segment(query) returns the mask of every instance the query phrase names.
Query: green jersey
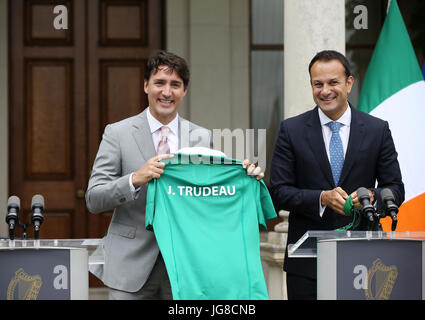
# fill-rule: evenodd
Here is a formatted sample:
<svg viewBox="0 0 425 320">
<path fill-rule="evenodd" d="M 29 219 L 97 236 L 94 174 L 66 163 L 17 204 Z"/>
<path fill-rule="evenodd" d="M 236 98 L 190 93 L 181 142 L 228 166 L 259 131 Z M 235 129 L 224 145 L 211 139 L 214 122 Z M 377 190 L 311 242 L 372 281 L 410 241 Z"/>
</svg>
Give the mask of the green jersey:
<svg viewBox="0 0 425 320">
<path fill-rule="evenodd" d="M 247 174 L 240 161 L 220 157 L 177 154 L 174 158 L 168 160 L 160 179 L 153 179 L 148 185 L 146 211 L 146 228 L 154 232 L 168 272 L 174 299 L 269 299 L 261 264 L 260 251 L 259 226 L 266 230 L 266 220 L 277 217 L 267 188 L 262 180 L 258 181 Z"/>
</svg>

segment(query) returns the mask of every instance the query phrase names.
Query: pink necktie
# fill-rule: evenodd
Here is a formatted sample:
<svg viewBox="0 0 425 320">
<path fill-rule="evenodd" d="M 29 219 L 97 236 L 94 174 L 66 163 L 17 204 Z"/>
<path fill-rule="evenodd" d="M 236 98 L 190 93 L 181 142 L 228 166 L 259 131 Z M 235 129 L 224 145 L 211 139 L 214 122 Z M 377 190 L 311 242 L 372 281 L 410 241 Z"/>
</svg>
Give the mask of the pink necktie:
<svg viewBox="0 0 425 320">
<path fill-rule="evenodd" d="M 167 137 L 170 129 L 168 127 L 164 126 L 161 127 L 160 139 L 157 149 L 157 155 L 164 154 L 169 154 L 170 152 L 170 147 L 168 143 L 168 139 Z"/>
</svg>

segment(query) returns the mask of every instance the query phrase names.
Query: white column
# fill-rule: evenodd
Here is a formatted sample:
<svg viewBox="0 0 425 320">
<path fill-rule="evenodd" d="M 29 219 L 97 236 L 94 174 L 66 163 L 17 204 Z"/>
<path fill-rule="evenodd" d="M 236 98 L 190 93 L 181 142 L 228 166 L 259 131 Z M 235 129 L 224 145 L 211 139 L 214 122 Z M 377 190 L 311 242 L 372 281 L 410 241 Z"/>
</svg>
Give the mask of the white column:
<svg viewBox="0 0 425 320">
<path fill-rule="evenodd" d="M 314 102 L 312 98 L 308 68 L 309 63 L 316 53 L 323 50 L 335 50 L 345 54 L 345 0 L 284 0 L 284 100 L 285 118 L 297 115 L 314 107 Z"/>
<path fill-rule="evenodd" d="M 274 231 L 262 232 L 260 233 L 260 237 L 261 259 L 269 297 L 270 300 L 287 300 L 286 279 L 286 272 L 283 271 L 283 265 L 287 240 L 288 226 L 288 212 L 280 211 L 279 215 L 282 220 L 282 222 L 275 226 Z"/>
<path fill-rule="evenodd" d="M 211 129 L 216 128 L 229 128 L 231 123 L 230 119 L 231 113 L 231 108 L 230 104 L 231 98 L 231 88 L 230 73 L 231 61 L 230 57 L 231 53 L 230 48 L 231 39 L 230 30 L 230 5 L 228 0 L 194 0 L 190 2 L 190 58 L 192 82 L 189 94 L 191 105 L 191 120 L 199 124 L 207 126 Z"/>
<path fill-rule="evenodd" d="M 7 205 L 8 193 L 8 170 L 9 166 L 8 157 L 8 79 L 8 28 L 7 24 L 8 18 L 7 14 L 8 10 L 7 5 L 7 0 L 0 0 L 0 236 L 7 236 L 7 226 L 5 222 L 5 217 Z"/>
<path fill-rule="evenodd" d="M 189 51 L 190 47 L 189 30 L 189 14 L 190 16 L 189 4 L 190 0 L 167 0 L 166 5 L 166 49 L 186 59 L 190 65 L 190 58 Z M 187 95 L 179 108 L 179 115 L 190 120 L 190 100 Z"/>
<path fill-rule="evenodd" d="M 249 0 L 167 0 L 167 50 L 180 54 L 189 62 L 191 74 L 191 81 L 188 93 L 179 111 L 180 115 L 200 125 L 211 129 L 218 128 L 222 129 L 227 128 L 231 129 L 240 128 L 245 129 L 249 127 Z"/>
</svg>

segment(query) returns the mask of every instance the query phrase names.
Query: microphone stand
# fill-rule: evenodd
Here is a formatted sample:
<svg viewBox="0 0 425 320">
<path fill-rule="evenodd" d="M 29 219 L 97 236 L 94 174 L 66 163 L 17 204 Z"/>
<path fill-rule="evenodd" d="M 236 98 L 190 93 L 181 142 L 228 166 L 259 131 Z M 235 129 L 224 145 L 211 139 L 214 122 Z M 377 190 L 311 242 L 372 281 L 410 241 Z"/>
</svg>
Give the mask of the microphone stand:
<svg viewBox="0 0 425 320">
<path fill-rule="evenodd" d="M 380 224 L 380 219 L 385 216 L 380 215 L 372 205 L 371 205 L 364 208 L 360 211 L 363 223 L 361 224 L 365 229 L 362 230 L 373 231 L 383 231 L 382 226 L 381 222 Z"/>
<path fill-rule="evenodd" d="M 9 223 L 9 238 L 10 240 L 14 240 L 14 229 L 16 226 L 16 224 L 13 224 Z"/>
<path fill-rule="evenodd" d="M 377 219 L 375 221 L 373 229 L 375 229 L 372 231 L 383 231 L 382 226 L 382 224 L 380 222 L 380 217 L 377 213 Z"/>
<path fill-rule="evenodd" d="M 35 224 L 31 222 L 25 223 L 21 222 L 19 218 L 18 219 L 16 224 L 15 225 L 15 229 L 17 225 L 18 226 L 22 227 L 23 230 L 21 240 L 27 240 L 27 228 L 32 226 Z M 11 229 L 9 226 L 9 236 L 10 240 L 14 240 L 15 239 L 14 234 L 14 229 Z M 38 230 L 34 230 L 34 240 L 38 240 L 39 238 L 39 228 Z"/>
<path fill-rule="evenodd" d="M 396 217 L 392 217 L 392 228 L 391 226 L 392 231 L 395 231 L 397 226 L 397 219 Z"/>
<path fill-rule="evenodd" d="M 23 228 L 22 238 L 20 239 L 25 240 L 27 240 L 27 228 L 31 226 L 32 225 L 31 221 L 30 223 L 22 223 L 19 219 L 18 221 L 18 225 Z"/>
</svg>

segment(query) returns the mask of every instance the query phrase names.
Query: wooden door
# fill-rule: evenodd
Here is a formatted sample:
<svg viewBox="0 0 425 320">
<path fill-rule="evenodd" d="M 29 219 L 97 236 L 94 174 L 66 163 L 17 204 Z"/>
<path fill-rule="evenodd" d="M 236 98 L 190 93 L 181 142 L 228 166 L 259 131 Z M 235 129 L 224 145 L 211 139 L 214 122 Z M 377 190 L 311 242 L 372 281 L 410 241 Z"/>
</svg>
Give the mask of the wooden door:
<svg viewBox="0 0 425 320">
<path fill-rule="evenodd" d="M 36 0 L 32 1 L 9 1 L 10 16 L 10 109 L 10 193 L 19 196 L 21 200 L 21 220 L 28 223 L 31 209 L 31 199 L 34 194 L 42 194 L 45 199 L 45 223 L 41 226 L 40 238 L 84 238 L 87 234 L 87 221 L 84 201 L 76 197 L 75 191 L 85 187 L 87 167 L 87 142 L 85 138 L 87 130 L 86 112 L 85 57 L 85 36 L 84 1 L 62 1 L 69 9 L 69 30 L 56 30 L 53 26 L 53 10 L 57 2 Z M 32 231 L 27 236 L 32 237 Z"/>
<path fill-rule="evenodd" d="M 139 113 L 148 105 L 143 89 L 143 75 L 147 57 L 155 50 L 163 47 L 163 1 L 155 0 L 10 0 L 9 4 L 10 48 L 9 60 L 10 64 L 10 161 L 9 180 L 10 194 L 19 196 L 21 200 L 20 220 L 28 222 L 31 211 L 31 199 L 34 194 L 42 194 L 45 199 L 45 221 L 41 228 L 41 238 L 101 238 L 106 232 L 111 213 L 95 215 L 89 214 L 86 208 L 84 196 L 89 176 L 105 125 Z M 68 29 L 55 30 L 53 22 L 55 17 L 54 7 L 60 4 L 68 8 Z M 27 236 L 32 237 L 31 230 Z"/>
</svg>

